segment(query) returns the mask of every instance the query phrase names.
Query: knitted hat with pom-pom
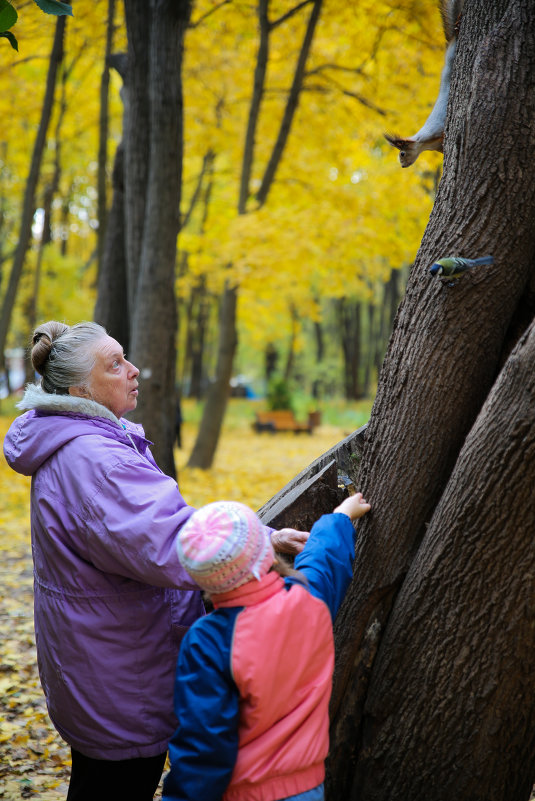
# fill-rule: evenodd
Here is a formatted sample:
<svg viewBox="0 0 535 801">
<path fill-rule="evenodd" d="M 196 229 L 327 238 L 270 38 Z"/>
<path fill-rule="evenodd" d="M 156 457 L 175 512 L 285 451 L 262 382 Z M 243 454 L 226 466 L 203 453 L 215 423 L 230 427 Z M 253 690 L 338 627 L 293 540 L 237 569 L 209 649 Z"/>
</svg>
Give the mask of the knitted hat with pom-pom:
<svg viewBox="0 0 535 801">
<path fill-rule="evenodd" d="M 274 555 L 268 531 L 251 509 L 239 502 L 214 502 L 196 510 L 180 531 L 177 542 L 177 550 L 181 564 L 202 589 L 214 594 L 224 593 L 234 589 L 253 579 L 260 580 L 269 570 L 274 561 Z"/>
</svg>

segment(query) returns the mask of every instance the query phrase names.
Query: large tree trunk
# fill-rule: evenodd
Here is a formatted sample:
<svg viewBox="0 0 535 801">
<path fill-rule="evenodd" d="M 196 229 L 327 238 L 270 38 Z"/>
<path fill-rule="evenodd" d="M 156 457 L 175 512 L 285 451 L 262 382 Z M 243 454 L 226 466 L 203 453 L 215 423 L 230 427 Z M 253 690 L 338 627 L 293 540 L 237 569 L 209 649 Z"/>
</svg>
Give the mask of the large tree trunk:
<svg viewBox="0 0 535 801">
<path fill-rule="evenodd" d="M 50 57 L 46 86 L 40 121 L 34 145 L 24 196 L 19 237 L 7 288 L 4 298 L 0 318 L 0 353 L 4 354 L 9 327 L 27 251 L 30 245 L 31 239 L 33 217 L 35 212 L 35 197 L 46 140 L 48 128 L 54 103 L 54 96 L 58 71 L 63 58 L 63 45 L 66 19 L 65 15 L 57 18 L 53 44 Z"/>
<path fill-rule="evenodd" d="M 155 458 L 165 473 L 175 476 L 173 451 L 175 399 L 175 343 L 176 327 L 175 276 L 176 244 L 179 229 L 183 138 L 182 59 L 184 34 L 190 17 L 191 7 L 189 0 L 150 0 L 151 28 L 149 65 L 150 139 L 149 166 L 142 244 L 135 297 L 135 312 L 131 319 L 131 359 L 140 369 L 140 393 L 135 418 L 142 421 L 149 437 L 154 443 Z"/>
<path fill-rule="evenodd" d="M 535 323 L 503 369 L 465 443 L 391 613 L 374 667 L 366 701 L 362 742 L 351 799 L 410 799 L 414 801 L 465 799 L 485 801 L 528 800 L 535 777 L 535 672 L 532 661 L 535 650 L 535 543 L 534 539 L 535 501 Z"/>
<path fill-rule="evenodd" d="M 109 328 L 124 342 L 117 317 L 118 305 L 114 310 L 103 294 L 114 286 L 127 286 L 122 295 L 127 304 L 127 312 L 121 316 L 128 321 L 129 358 L 140 368 L 140 391 L 137 409 L 133 417 L 143 423 L 148 437 L 153 441 L 155 458 L 164 472 L 175 477 L 175 468 L 173 455 L 175 408 L 175 342 L 176 330 L 175 275 L 176 243 L 180 222 L 183 134 L 182 65 L 184 35 L 191 13 L 191 0 L 151 0 L 149 5 L 133 0 L 124 0 L 128 39 L 128 60 L 126 66 L 114 63 L 124 78 L 124 119 L 123 154 L 119 151 L 116 163 L 114 205 L 108 224 L 106 246 L 99 284 L 99 296 L 95 313 L 101 319 L 115 320 L 118 324 Z M 121 207 L 124 224 L 124 250 L 122 244 Z M 121 154 L 123 183 L 121 187 Z"/>
<path fill-rule="evenodd" d="M 503 386 L 533 351 L 530 339 L 509 364 L 459 458 L 459 454 L 519 331 L 534 314 L 535 190 L 533 151 L 535 144 L 535 7 L 531 0 L 474 0 L 466 6 L 461 23 L 445 140 L 444 174 L 426 233 L 410 276 L 383 368 L 367 435 L 359 482 L 374 511 L 360 522 L 355 577 L 336 622 L 337 663 L 333 695 L 328 792 L 329 799 L 411 799 L 524 799 L 532 778 L 535 708 L 524 650 L 533 644 L 528 608 L 533 604 L 532 563 L 523 526 L 533 531 L 533 511 L 527 487 L 533 486 L 533 430 L 535 425 L 532 386 L 526 374 L 524 390 L 515 376 L 515 396 L 506 394 Z M 473 257 L 493 253 L 496 264 L 469 272 L 453 287 L 430 278 L 429 265 L 439 257 L 452 254 Z M 502 543 L 510 542 L 510 556 L 491 543 L 484 566 L 493 559 L 491 583 L 486 587 L 481 563 L 472 554 L 495 536 L 493 516 L 503 523 Z M 531 392 L 531 406 L 519 423 L 505 421 L 513 403 L 522 404 L 522 392 Z M 449 542 L 452 573 L 444 574 L 440 547 Z M 526 478 L 521 478 L 515 448 L 527 453 Z M 489 461 L 493 463 L 495 496 L 484 496 L 489 491 Z M 485 423 L 504 430 L 490 439 L 481 428 Z M 518 660 L 508 661 L 507 653 L 516 635 Z M 391 657 L 394 637 L 399 637 L 406 647 Z M 457 716 L 464 703 L 466 726 L 460 730 Z M 462 681 L 456 694 L 447 670 Z M 499 509 L 502 486 L 508 515 Z M 414 628 L 415 598 L 421 632 Z M 500 610 L 510 631 L 499 625 Z M 457 624 L 466 636 L 451 635 Z M 456 773 L 446 782 L 446 765 Z M 462 529 L 470 537 L 460 548 Z M 485 639 L 484 620 L 491 622 Z M 381 710 L 381 695 L 389 702 Z M 472 592 L 479 584 L 482 597 Z"/>
</svg>

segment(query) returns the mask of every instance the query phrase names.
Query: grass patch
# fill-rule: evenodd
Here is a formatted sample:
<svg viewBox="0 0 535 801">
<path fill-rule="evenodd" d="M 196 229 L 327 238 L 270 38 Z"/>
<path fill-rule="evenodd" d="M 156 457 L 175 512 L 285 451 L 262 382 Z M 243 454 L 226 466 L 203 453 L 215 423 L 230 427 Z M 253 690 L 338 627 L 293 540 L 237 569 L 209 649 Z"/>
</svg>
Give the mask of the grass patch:
<svg viewBox="0 0 535 801">
<path fill-rule="evenodd" d="M 301 421 L 306 421 L 309 412 L 318 409 L 322 412 L 322 425 L 334 426 L 346 430 L 348 434 L 365 424 L 369 419 L 374 399 L 367 399 L 349 402 L 342 399 L 329 399 L 318 403 L 308 396 L 301 397 L 297 396 L 294 403 L 296 418 Z M 253 423 L 256 411 L 263 411 L 267 409 L 267 403 L 265 399 L 253 399 L 231 398 L 228 403 L 223 427 L 224 431 L 230 431 L 242 428 Z M 190 399 L 183 399 L 182 408 L 184 420 L 189 423 L 198 426 L 202 417 L 203 403 Z"/>
</svg>

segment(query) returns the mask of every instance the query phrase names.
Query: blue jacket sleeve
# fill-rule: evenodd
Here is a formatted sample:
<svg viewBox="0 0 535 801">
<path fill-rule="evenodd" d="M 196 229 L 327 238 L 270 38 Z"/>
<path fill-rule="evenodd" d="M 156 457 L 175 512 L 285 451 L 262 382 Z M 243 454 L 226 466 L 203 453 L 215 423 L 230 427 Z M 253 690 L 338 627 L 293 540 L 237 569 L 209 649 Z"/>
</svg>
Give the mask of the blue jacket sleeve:
<svg viewBox="0 0 535 801">
<path fill-rule="evenodd" d="M 308 540 L 303 550 L 295 559 L 294 567 L 306 576 L 310 592 L 325 602 L 329 608 L 333 621 L 345 595 L 353 575 L 353 562 L 355 554 L 355 530 L 349 516 L 339 513 L 333 513 L 321 517 L 313 526 Z M 287 585 L 299 582 L 296 578 L 289 577 L 285 579 Z"/>
<path fill-rule="evenodd" d="M 217 611 L 196 622 L 190 629 L 183 640 L 178 660 L 175 684 L 175 710 L 178 721 L 178 727 L 169 744 L 170 771 L 164 781 L 162 801 L 220 801 L 232 775 L 238 751 L 239 694 L 231 675 L 231 645 L 235 619 L 241 606 Z"/>
</svg>

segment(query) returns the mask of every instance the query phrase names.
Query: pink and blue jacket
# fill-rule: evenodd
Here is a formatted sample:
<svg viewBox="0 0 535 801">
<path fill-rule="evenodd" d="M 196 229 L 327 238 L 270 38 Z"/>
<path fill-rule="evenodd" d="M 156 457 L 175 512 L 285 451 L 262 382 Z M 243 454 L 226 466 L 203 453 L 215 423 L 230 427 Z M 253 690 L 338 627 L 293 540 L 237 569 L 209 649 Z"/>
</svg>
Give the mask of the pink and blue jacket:
<svg viewBox="0 0 535 801">
<path fill-rule="evenodd" d="M 165 780 L 163 799 L 170 801 L 273 801 L 312 789 L 324 780 L 324 761 L 328 751 L 328 711 L 334 662 L 332 623 L 352 577 L 355 531 L 348 516 L 337 513 L 323 516 L 313 527 L 307 544 L 294 564 L 307 580 L 306 586 L 295 577 L 282 578 L 272 571 L 258 581 L 252 581 L 232 591 L 211 597 L 216 610 L 193 624 L 182 642 L 176 671 L 175 704 L 178 727 L 169 745 L 171 769 Z"/>
</svg>

